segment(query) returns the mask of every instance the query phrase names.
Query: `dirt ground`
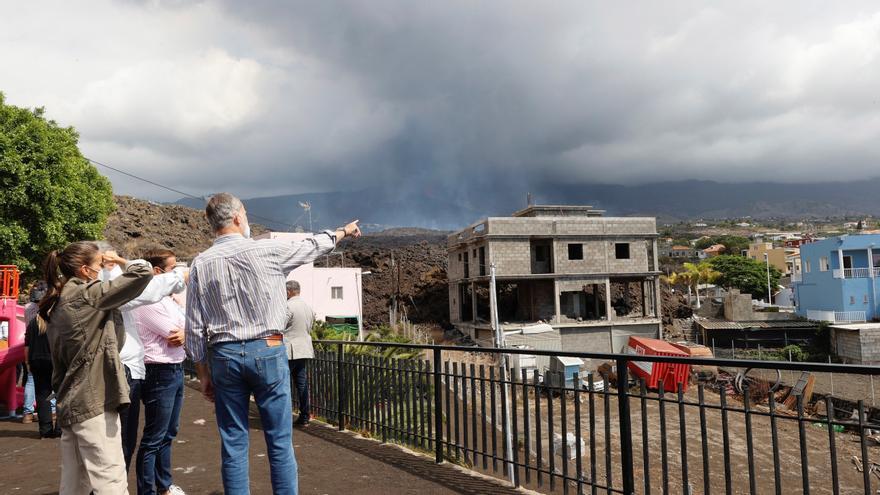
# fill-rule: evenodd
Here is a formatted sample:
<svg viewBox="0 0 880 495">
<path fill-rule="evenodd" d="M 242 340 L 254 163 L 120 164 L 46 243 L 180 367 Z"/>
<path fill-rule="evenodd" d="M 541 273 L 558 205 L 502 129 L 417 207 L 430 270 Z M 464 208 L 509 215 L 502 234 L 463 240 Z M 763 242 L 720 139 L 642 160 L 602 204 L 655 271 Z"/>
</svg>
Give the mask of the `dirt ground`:
<svg viewBox="0 0 880 495">
<path fill-rule="evenodd" d="M 508 494 L 523 493 L 491 480 L 471 475 L 452 465 L 436 465 L 431 458 L 414 455 L 399 448 L 356 437 L 314 422 L 309 428 L 294 431 L 294 442 L 299 468 L 300 493 L 360 495 L 385 494 L 443 494 L 466 493 Z M 60 458 L 58 454 L 58 440 L 39 440 L 37 433 L 37 425 L 8 420 L 0 422 L 0 464 L 4 473 L 0 478 L 0 494 L 57 494 L 60 475 Z M 191 494 L 209 494 L 223 493 L 219 470 L 219 440 L 212 407 L 193 389 L 186 388 L 181 430 L 174 448 L 174 482 Z M 270 494 L 271 490 L 266 452 L 258 420 L 254 417 L 251 424 L 250 473 L 252 494 Z M 129 478 L 131 493 L 135 492 L 133 468 Z M 205 425 L 194 424 L 199 419 L 205 419 Z"/>
<path fill-rule="evenodd" d="M 778 465 L 782 493 L 801 493 L 803 488 L 799 430 L 796 418 L 776 418 L 779 463 L 774 463 L 770 418 L 751 414 L 751 453 L 744 413 L 731 411 L 728 415 L 729 451 L 729 475 L 734 493 L 749 493 L 749 456 L 753 461 L 757 493 L 773 493 L 775 486 L 774 465 Z M 678 403 L 665 403 L 667 477 L 664 483 L 663 468 L 660 408 L 658 401 L 646 400 L 648 440 L 647 455 L 651 493 L 663 493 L 665 483 L 673 494 L 683 492 L 682 450 L 687 449 L 687 482 L 693 494 L 704 493 L 704 461 L 700 412 L 696 406 L 684 406 L 683 428 Z M 594 456 L 591 455 L 590 424 L 590 403 L 588 394 L 580 393 L 581 428 L 580 435 L 584 441 L 581 460 L 582 477 L 586 480 L 592 479 L 591 464 L 595 462 L 595 482 L 602 487 L 606 484 L 606 468 L 610 469 L 613 489 L 621 489 L 620 436 L 616 390 L 612 389 L 606 408 L 603 393 L 595 394 Z M 805 422 L 808 476 L 811 493 L 832 494 L 830 449 L 828 429 Z M 726 477 L 721 411 L 706 409 L 706 444 L 708 476 L 712 493 L 723 493 Z M 864 493 L 863 475 L 855 467 L 852 458 L 862 458 L 859 439 L 850 432 L 834 433 L 840 493 Z M 636 493 L 646 493 L 641 400 L 633 398 L 630 403 Z M 481 406 L 474 412 L 472 400 L 466 409 L 459 399 L 461 434 L 457 443 L 483 452 Z M 561 412 L 564 400 L 566 415 L 566 433 L 576 433 L 574 397 L 570 394 L 553 398 L 553 433 L 561 435 L 563 422 Z M 543 469 L 549 469 L 549 453 L 548 397 L 541 395 L 540 405 Z M 518 384 L 516 408 L 520 462 L 526 459 L 522 387 Z M 535 396 L 530 390 L 528 412 L 530 426 L 530 465 L 534 468 L 537 458 Z M 520 468 L 522 484 L 543 493 L 561 493 L 563 484 L 557 475 L 554 490 L 549 490 L 549 475 L 543 474 L 543 486 L 538 486 L 536 471 L 531 472 L 531 483 L 525 484 L 525 470 Z M 495 434 L 499 457 L 502 451 L 501 412 L 500 403 L 496 408 L 497 424 L 495 430 L 487 417 L 487 451 L 492 452 L 491 438 Z M 559 449 L 554 464 L 556 473 L 576 477 L 577 465 L 573 460 L 564 467 Z M 506 470 L 499 462 L 497 471 L 492 468 L 492 459 L 488 459 L 488 469 L 482 469 L 483 457 L 477 454 L 476 470 L 503 478 Z M 719 393 L 706 389 L 704 394 L 705 404 L 720 405 Z M 868 457 L 870 461 L 880 461 L 880 447 L 869 440 Z M 685 402 L 699 402 L 698 390 L 694 385 L 684 396 Z M 742 409 L 742 401 L 729 395 L 728 407 Z M 465 435 L 464 429 L 471 429 L 475 416 L 477 420 L 477 435 Z M 872 489 L 880 488 L 880 475 L 871 475 Z M 606 455 L 609 451 L 611 463 L 606 465 Z M 606 420 L 610 431 L 606 442 Z M 767 411 L 766 406 L 752 409 Z M 491 416 L 491 409 L 487 407 L 486 415 Z"/>
</svg>

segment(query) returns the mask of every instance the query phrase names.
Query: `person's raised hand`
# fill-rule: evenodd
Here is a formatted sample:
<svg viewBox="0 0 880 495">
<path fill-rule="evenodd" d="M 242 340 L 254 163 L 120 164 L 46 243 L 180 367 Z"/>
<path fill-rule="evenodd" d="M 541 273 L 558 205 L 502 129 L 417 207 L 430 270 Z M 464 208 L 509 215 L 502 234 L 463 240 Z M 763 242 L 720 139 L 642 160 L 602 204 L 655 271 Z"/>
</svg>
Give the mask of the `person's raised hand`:
<svg viewBox="0 0 880 495">
<path fill-rule="evenodd" d="M 342 229 L 345 235 L 356 238 L 361 236 L 361 231 L 358 224 L 360 220 L 355 220 L 348 224 Z"/>
<path fill-rule="evenodd" d="M 122 266 L 126 265 L 128 261 L 120 256 L 114 251 L 107 251 L 102 254 L 102 263 L 106 268 L 109 264 L 109 268 L 110 267 L 115 264 Z"/>
</svg>

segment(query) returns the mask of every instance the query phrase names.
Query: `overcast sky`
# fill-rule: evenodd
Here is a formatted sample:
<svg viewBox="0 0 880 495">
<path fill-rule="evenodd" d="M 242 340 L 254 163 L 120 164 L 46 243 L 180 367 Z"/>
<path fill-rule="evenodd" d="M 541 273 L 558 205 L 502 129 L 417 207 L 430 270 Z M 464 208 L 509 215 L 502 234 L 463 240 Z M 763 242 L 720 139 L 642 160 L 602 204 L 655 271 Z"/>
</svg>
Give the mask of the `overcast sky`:
<svg viewBox="0 0 880 495">
<path fill-rule="evenodd" d="M 257 1 L 0 1 L 0 89 L 12 105 L 46 107 L 49 116 L 80 131 L 82 153 L 91 158 L 198 194 L 227 189 L 247 197 L 389 185 L 471 193 L 491 186 L 525 189 L 534 183 L 614 182 L 627 184 L 674 179 L 813 181 L 848 180 L 880 175 L 880 6 L 877 2 L 747 1 L 709 2 L 472 1 Z M 161 200 L 176 196 L 108 173 L 118 192 Z"/>
</svg>

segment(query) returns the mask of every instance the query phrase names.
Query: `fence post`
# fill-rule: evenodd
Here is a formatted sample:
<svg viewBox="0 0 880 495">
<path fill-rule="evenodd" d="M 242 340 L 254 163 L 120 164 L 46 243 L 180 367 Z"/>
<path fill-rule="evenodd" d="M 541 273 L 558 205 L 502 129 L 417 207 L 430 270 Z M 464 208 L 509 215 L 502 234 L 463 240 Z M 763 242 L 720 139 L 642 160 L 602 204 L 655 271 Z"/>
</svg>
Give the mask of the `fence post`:
<svg viewBox="0 0 880 495">
<path fill-rule="evenodd" d="M 337 408 L 338 430 L 342 432 L 345 428 L 345 417 L 344 413 L 345 403 L 344 392 L 345 388 L 344 369 L 343 361 L 344 351 L 343 343 L 337 343 L 337 396 Z"/>
<path fill-rule="evenodd" d="M 617 358 L 617 370 L 618 382 L 617 386 L 618 398 L 619 419 L 621 458 L 621 463 L 623 482 L 623 493 L 627 495 L 633 494 L 635 490 L 633 467 L 633 454 L 631 420 L 628 386 L 628 379 L 627 360 L 623 358 Z"/>
<path fill-rule="evenodd" d="M 435 423 L 434 427 L 435 433 L 435 463 L 443 463 L 443 454 L 442 429 L 443 425 L 442 412 L 442 399 L 441 360 L 441 348 L 433 348 L 433 355 L 434 391 L 434 419 Z"/>
</svg>

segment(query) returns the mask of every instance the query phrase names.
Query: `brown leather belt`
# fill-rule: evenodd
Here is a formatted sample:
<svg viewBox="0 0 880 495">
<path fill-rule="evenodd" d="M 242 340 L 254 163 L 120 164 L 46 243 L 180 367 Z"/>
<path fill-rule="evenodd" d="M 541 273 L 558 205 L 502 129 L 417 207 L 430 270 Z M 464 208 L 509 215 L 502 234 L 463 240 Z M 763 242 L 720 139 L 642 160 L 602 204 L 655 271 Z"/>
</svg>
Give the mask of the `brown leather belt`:
<svg viewBox="0 0 880 495">
<path fill-rule="evenodd" d="M 262 338 L 266 341 L 268 347 L 279 346 L 283 344 L 283 336 L 280 334 L 274 334 L 267 337 Z"/>
</svg>

